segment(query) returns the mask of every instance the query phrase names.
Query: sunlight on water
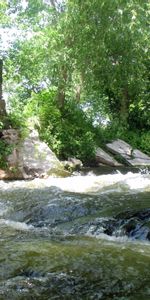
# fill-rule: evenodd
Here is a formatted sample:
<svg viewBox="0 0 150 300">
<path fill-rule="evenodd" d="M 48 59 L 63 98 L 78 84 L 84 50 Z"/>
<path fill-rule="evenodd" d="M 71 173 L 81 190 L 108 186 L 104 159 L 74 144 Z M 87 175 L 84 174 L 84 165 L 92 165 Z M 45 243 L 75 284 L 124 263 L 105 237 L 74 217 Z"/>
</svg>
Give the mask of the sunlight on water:
<svg viewBox="0 0 150 300">
<path fill-rule="evenodd" d="M 144 191 L 142 190 L 150 191 L 150 174 L 133 173 L 129 172 L 126 175 L 119 173 L 111 175 L 102 175 L 98 176 L 94 175 L 79 176 L 75 176 L 64 178 L 58 178 L 50 177 L 46 179 L 36 179 L 29 181 L 23 181 L 7 182 L 9 183 L 4 182 L 0 182 L 0 187 L 4 190 L 18 188 L 27 188 L 31 189 L 36 187 L 40 188 L 53 186 L 59 188 L 64 191 L 79 193 L 97 193 L 102 192 L 116 191 L 132 190 L 135 191 Z"/>
</svg>

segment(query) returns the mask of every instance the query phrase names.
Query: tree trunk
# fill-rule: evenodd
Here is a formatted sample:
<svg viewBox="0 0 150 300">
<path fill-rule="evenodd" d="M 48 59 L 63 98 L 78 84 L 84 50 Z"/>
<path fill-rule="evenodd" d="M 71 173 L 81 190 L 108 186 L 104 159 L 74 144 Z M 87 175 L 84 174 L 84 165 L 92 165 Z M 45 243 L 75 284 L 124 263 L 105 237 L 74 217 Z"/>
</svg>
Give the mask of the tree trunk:
<svg viewBox="0 0 150 300">
<path fill-rule="evenodd" d="M 50 2 L 54 9 L 56 10 L 56 1 L 54 0 L 50 0 Z"/>
<path fill-rule="evenodd" d="M 123 123 L 127 123 L 127 121 L 129 113 L 129 95 L 128 90 L 126 87 L 123 91 L 122 99 L 120 107 L 120 117 L 123 122 Z"/>
<path fill-rule="evenodd" d="M 61 110 L 62 108 L 63 110 L 65 103 L 66 92 L 67 76 L 67 70 L 64 66 L 61 68 L 60 81 L 58 88 L 58 104 Z"/>
<path fill-rule="evenodd" d="M 80 75 L 79 82 L 75 87 L 75 97 L 77 102 L 80 102 L 82 90 L 83 88 L 83 77 L 84 76 Z"/>
<path fill-rule="evenodd" d="M 0 59 L 0 114 L 1 116 L 6 115 L 6 106 L 5 102 L 3 98 L 3 61 L 4 60 Z"/>
<path fill-rule="evenodd" d="M 1 101 L 3 97 L 2 91 L 3 77 L 3 73 L 2 75 L 3 71 L 3 61 L 4 60 L 0 59 L 0 101 Z"/>
<path fill-rule="evenodd" d="M 60 89 L 59 87 L 58 96 L 58 104 L 60 109 L 64 109 L 63 108 L 65 104 L 65 92 L 62 86 Z"/>
</svg>

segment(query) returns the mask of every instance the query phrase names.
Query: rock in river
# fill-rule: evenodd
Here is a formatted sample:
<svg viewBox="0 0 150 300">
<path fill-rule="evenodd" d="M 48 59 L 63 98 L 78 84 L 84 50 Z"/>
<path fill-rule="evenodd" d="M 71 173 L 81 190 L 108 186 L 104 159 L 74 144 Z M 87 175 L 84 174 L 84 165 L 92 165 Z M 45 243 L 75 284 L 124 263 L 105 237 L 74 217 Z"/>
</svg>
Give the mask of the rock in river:
<svg viewBox="0 0 150 300">
<path fill-rule="evenodd" d="M 56 156 L 51 150 L 46 143 L 42 142 L 39 138 L 38 131 L 34 129 L 31 129 L 27 137 L 22 140 L 19 136 L 19 132 L 14 130 L 5 130 L 4 140 L 6 136 L 6 142 L 10 145 L 12 144 L 13 148 L 12 153 L 8 155 L 7 160 L 9 171 L 1 170 L 0 175 L 0 179 L 15 179 L 17 178 L 22 179 L 40 177 L 45 177 L 50 175 L 65 176 L 67 175 L 67 171 L 65 171 L 62 163 L 58 160 Z"/>
<path fill-rule="evenodd" d="M 142 152 L 136 149 L 134 149 L 127 143 L 122 140 L 118 139 L 106 145 L 106 146 L 108 150 L 114 154 L 119 155 L 124 162 L 128 165 L 133 166 L 150 166 L 150 157 Z"/>
<path fill-rule="evenodd" d="M 122 165 L 118 162 L 110 155 L 100 148 L 97 148 L 96 153 L 96 162 L 111 166 L 119 166 Z"/>
</svg>

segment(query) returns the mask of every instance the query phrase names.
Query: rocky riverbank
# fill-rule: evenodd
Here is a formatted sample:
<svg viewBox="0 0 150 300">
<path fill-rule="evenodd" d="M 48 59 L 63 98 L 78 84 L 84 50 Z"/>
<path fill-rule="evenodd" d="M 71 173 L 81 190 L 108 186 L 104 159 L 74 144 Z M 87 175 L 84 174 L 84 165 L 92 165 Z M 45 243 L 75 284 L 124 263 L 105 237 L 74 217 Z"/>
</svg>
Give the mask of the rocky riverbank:
<svg viewBox="0 0 150 300">
<path fill-rule="evenodd" d="M 68 158 L 68 161 L 60 162 L 56 156 L 48 146 L 48 145 L 40 140 L 38 133 L 38 131 L 33 128 L 29 128 L 28 136 L 21 138 L 19 130 L 13 129 L 9 129 L 1 131 L 1 139 L 6 142 L 6 144 L 13 148 L 10 154 L 6 156 L 7 170 L 0 169 L 0 179 L 30 179 L 38 177 L 39 178 L 45 178 L 51 175 L 56 176 L 62 176 L 64 177 L 70 175 L 70 172 L 81 169 L 83 165 L 81 161 L 75 158 Z M 114 167 L 124 166 L 139 167 L 145 167 L 150 166 L 150 157 L 137 149 L 133 149 L 132 146 L 122 140 L 118 139 L 108 144 L 105 145 L 105 150 L 98 147 L 96 151 L 94 165 L 99 166 L 104 165 Z"/>
<path fill-rule="evenodd" d="M 132 167 L 149 166 L 150 166 L 150 157 L 144 153 L 137 149 L 135 149 L 129 144 L 122 140 L 118 139 L 117 139 L 105 145 L 106 149 L 106 151 L 100 148 L 97 149 L 96 154 L 96 159 L 98 163 L 101 163 L 112 166 L 127 165 Z"/>
</svg>

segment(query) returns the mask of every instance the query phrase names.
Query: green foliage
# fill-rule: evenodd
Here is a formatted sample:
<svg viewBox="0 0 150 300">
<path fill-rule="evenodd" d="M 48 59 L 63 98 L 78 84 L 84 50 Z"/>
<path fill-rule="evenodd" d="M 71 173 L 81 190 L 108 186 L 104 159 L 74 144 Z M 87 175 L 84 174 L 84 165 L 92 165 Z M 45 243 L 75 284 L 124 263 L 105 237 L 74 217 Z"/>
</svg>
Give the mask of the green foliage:
<svg viewBox="0 0 150 300">
<path fill-rule="evenodd" d="M 0 168 L 5 169 L 7 168 L 7 164 L 6 159 L 7 156 L 12 153 L 13 146 L 12 145 L 8 145 L 5 141 L 0 139 Z"/>
<path fill-rule="evenodd" d="M 32 38 L 16 43 L 10 54 L 10 59 L 12 63 L 10 72 L 16 82 L 22 82 L 22 86 L 25 86 L 32 91 L 37 92 L 42 89 L 42 84 L 55 86 L 58 92 L 57 96 L 60 100 L 60 104 L 64 105 L 64 103 L 69 94 L 74 99 L 80 89 L 80 99 L 91 103 L 96 115 L 97 111 L 104 111 L 114 118 L 118 117 L 132 127 L 135 121 L 138 112 L 138 117 L 136 121 L 136 127 L 141 129 L 147 125 L 149 117 L 146 109 L 143 116 L 143 107 L 148 107 L 149 59 L 149 32 L 148 21 L 150 5 L 148 1 L 134 1 L 114 0 L 113 2 L 105 0 L 101 1 L 97 0 L 93 1 L 88 0 L 84 1 L 68 0 L 66 4 L 66 10 L 61 13 L 52 10 L 52 6 L 41 0 L 36 1 L 32 0 L 28 1 L 28 6 L 24 11 L 19 1 L 13 0 L 10 5 L 17 10 L 24 22 L 32 32 Z"/>
<path fill-rule="evenodd" d="M 6 26 L 6 24 L 8 24 L 9 19 L 7 15 L 6 14 L 8 8 L 8 4 L 7 1 L 3 0 L 1 0 L 0 3 L 0 14 L 1 26 Z"/>
<path fill-rule="evenodd" d="M 15 129 L 23 129 L 25 126 L 25 121 L 21 113 L 20 114 L 16 112 L 17 113 L 10 113 L 7 118 L 9 122 L 10 126 L 11 127 Z"/>
<path fill-rule="evenodd" d="M 0 130 L 12 128 L 16 128 L 21 129 L 22 125 L 23 127 L 24 125 L 23 119 L 17 114 L 15 115 L 13 114 L 9 114 L 11 115 L 4 116 L 0 122 Z M 8 166 L 6 158 L 7 158 L 7 156 L 11 154 L 14 147 L 13 145 L 8 144 L 5 140 L 1 139 L 0 140 L 0 168 L 5 169 L 7 169 Z"/>
<path fill-rule="evenodd" d="M 3 121 L 0 121 L 0 129 L 3 129 L 4 126 Z"/>
<path fill-rule="evenodd" d="M 96 145 L 95 141 L 93 125 L 86 119 L 85 115 L 81 109 L 72 102 L 67 103 L 63 110 L 59 109 L 55 90 L 52 91 L 44 91 L 38 94 L 33 94 L 31 101 L 26 105 L 24 113 L 26 117 L 37 116 L 39 119 L 39 130 L 41 138 L 51 147 L 60 158 L 65 159 L 74 156 L 86 162 L 92 159 L 94 155 Z"/>
<path fill-rule="evenodd" d="M 131 126 L 131 128 L 136 130 L 137 128 L 142 130 L 145 129 L 149 130 L 150 128 L 150 104 L 149 93 L 148 88 L 145 92 L 145 96 L 144 94 L 143 98 L 139 98 L 137 102 L 130 105 L 129 110 L 130 114 L 129 115 L 129 122 Z"/>
<path fill-rule="evenodd" d="M 101 1 L 97 0 L 93 1 L 87 0 L 82 2 L 74 0 L 69 0 L 69 27 L 72 32 L 73 45 L 73 49 L 77 64 L 77 68 L 82 72 L 82 76 L 88 92 L 92 89 L 97 92 L 98 97 L 100 92 L 106 94 L 108 101 L 103 102 L 103 106 L 105 106 L 110 116 L 117 117 L 132 125 L 132 119 L 133 115 L 128 107 L 133 104 L 140 109 L 139 104 L 141 99 L 145 106 L 147 102 L 148 89 L 147 84 L 149 80 L 149 70 L 148 66 L 150 58 L 148 54 L 149 44 L 149 20 L 150 6 L 149 1 L 126 1 L 122 0 L 106 1 L 108 0 Z M 143 125 L 144 127 L 149 117 L 145 111 L 145 118 L 143 118 Z M 137 127 L 140 127 L 140 118 L 136 120 Z"/>
<path fill-rule="evenodd" d="M 96 144 L 95 141 L 95 136 L 93 127 L 91 123 L 86 118 L 82 110 L 73 104 L 75 103 L 69 103 L 64 109 L 63 113 L 62 114 L 62 130 L 61 134 L 62 146 L 62 153 L 65 154 L 65 158 L 68 158 L 70 156 L 74 156 L 80 159 L 85 162 L 87 162 L 91 160 L 94 156 Z"/>
<path fill-rule="evenodd" d="M 12 112 L 7 115 L 8 116 L 3 116 L 2 121 L 0 121 L 0 129 L 7 129 L 11 128 L 18 129 L 23 129 L 25 126 L 25 119 L 24 119 L 22 114 L 17 111 L 16 112 Z"/>
<path fill-rule="evenodd" d="M 150 156 L 150 132 L 144 131 L 142 132 L 140 132 L 140 149 L 142 150 Z M 137 140 L 139 140 L 139 136 L 137 133 Z"/>
<path fill-rule="evenodd" d="M 112 1 L 104 0 L 87 0 L 83 1 L 73 0 L 66 1 L 66 10 L 60 1 L 29 0 L 26 8 L 22 6 L 22 1 L 16 0 L 10 0 L 8 12 L 5 1 L 1 1 L 2 21 L 6 24 L 5 15 L 13 16 L 16 25 L 21 31 L 22 38 L 16 41 L 8 54 L 4 64 L 5 70 L 5 89 L 9 95 L 10 119 L 10 125 L 16 128 L 25 126 L 25 119 L 31 116 L 40 120 L 36 125 L 39 130 L 41 138 L 46 141 L 59 157 L 64 158 L 75 156 L 85 161 L 92 159 L 96 145 L 103 143 L 114 138 L 122 138 L 149 154 L 150 103 L 149 98 L 149 33 L 149 19 L 150 5 L 148 0 L 144 1 L 139 0 L 133 1 L 116 0 Z M 110 125 L 105 128 L 93 128 L 91 120 L 100 119 L 101 115 L 106 116 L 111 120 Z M 89 106 L 85 114 L 80 108 Z M 7 26 L 12 26 L 11 21 Z"/>
</svg>

